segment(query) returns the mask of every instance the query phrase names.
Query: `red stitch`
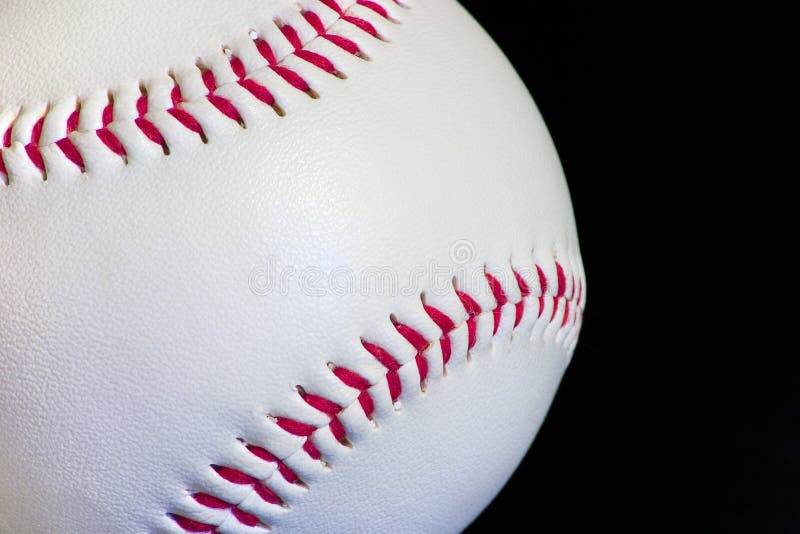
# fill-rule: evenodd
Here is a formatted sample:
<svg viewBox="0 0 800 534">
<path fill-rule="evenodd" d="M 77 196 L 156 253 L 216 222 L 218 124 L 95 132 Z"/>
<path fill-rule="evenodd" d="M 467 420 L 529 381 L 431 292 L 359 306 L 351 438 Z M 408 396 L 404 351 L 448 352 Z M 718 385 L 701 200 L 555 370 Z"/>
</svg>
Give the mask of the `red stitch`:
<svg viewBox="0 0 800 534">
<path fill-rule="evenodd" d="M 310 457 L 315 460 L 318 460 L 322 457 L 320 452 L 309 439 L 304 443 L 303 448 Z"/>
<path fill-rule="evenodd" d="M 389 371 L 386 376 L 390 394 L 393 403 L 397 401 L 402 392 L 402 388 L 399 376 L 397 371 Z"/>
<path fill-rule="evenodd" d="M 550 322 L 554 320 L 558 310 L 559 304 L 559 299 L 554 297 L 553 301 L 554 305 L 553 306 L 553 310 L 551 315 Z"/>
<path fill-rule="evenodd" d="M 324 34 L 323 37 L 335 45 L 353 55 L 360 57 L 365 57 L 361 51 L 360 47 L 353 41 L 349 39 L 345 38 L 341 36 L 330 34 Z"/>
<path fill-rule="evenodd" d="M 455 329 L 455 325 L 451 319 L 443 312 L 431 306 L 425 305 L 423 307 L 427 314 L 442 331 L 445 335 Z"/>
<path fill-rule="evenodd" d="M 247 74 L 243 62 L 239 58 L 235 56 L 230 56 L 230 64 L 233 71 L 239 80 L 241 80 L 245 78 Z"/>
<path fill-rule="evenodd" d="M 493 330 L 493 334 L 497 333 L 502 315 L 502 306 L 506 304 L 508 301 L 500 283 L 497 279 L 488 273 L 484 273 L 491 290 L 497 302 L 497 306 L 493 311 L 494 325 Z"/>
<path fill-rule="evenodd" d="M 182 125 L 191 131 L 199 135 L 204 143 L 207 141 L 204 131 L 198 121 L 186 111 L 178 108 L 174 107 L 166 111 L 171 115 Z"/>
<path fill-rule="evenodd" d="M 527 284 L 518 272 L 515 271 L 514 274 L 521 293 L 522 298 L 516 305 L 516 313 L 514 327 L 515 328 L 519 325 L 524 315 L 525 305 L 524 298 L 528 296 L 531 293 Z"/>
<path fill-rule="evenodd" d="M 316 430 L 315 426 L 297 421 L 292 419 L 279 417 L 275 420 L 277 425 L 291 434 L 302 437 L 308 437 Z"/>
<path fill-rule="evenodd" d="M 82 171 L 80 172 L 85 172 L 85 165 L 82 156 L 68 136 L 78 129 L 80 116 L 80 105 L 79 103 L 67 120 L 66 137 L 58 140 L 55 143 L 66 157 Z"/>
<path fill-rule="evenodd" d="M 257 484 L 258 480 L 240 471 L 224 466 L 212 465 L 211 467 L 224 479 L 227 481 L 237 485 L 252 485 Z"/>
<path fill-rule="evenodd" d="M 334 402 L 320 396 L 309 394 L 301 394 L 301 396 L 305 402 L 319 411 L 324 413 L 332 417 L 339 413 L 342 408 Z"/>
<path fill-rule="evenodd" d="M 81 172 L 85 172 L 85 165 L 82 156 L 70 139 L 66 137 L 55 142 L 56 144 L 65 156 L 68 159 L 78 167 Z"/>
<path fill-rule="evenodd" d="M 385 367 L 390 371 L 397 371 L 401 366 L 399 362 L 386 350 L 379 346 L 362 340 L 363 347 L 371 354 Z"/>
<path fill-rule="evenodd" d="M 331 61 L 325 57 L 317 53 L 306 50 L 299 50 L 295 52 L 296 56 L 314 65 L 330 74 L 341 76 Z"/>
<path fill-rule="evenodd" d="M 291 85 L 300 91 L 308 93 L 310 91 L 310 87 L 306 81 L 298 74 L 292 70 L 282 66 L 277 65 L 269 67 Z"/>
<path fill-rule="evenodd" d="M 291 469 L 282 462 L 278 463 L 278 471 L 288 483 L 293 484 L 297 483 L 300 480 L 298 475 Z"/>
<path fill-rule="evenodd" d="M 524 300 L 521 300 L 515 304 L 515 315 L 514 328 L 518 327 L 524 315 L 525 308 L 525 304 Z"/>
<path fill-rule="evenodd" d="M 579 279 L 578 282 L 578 295 L 576 301 L 579 307 L 581 305 L 583 293 L 583 284 L 581 279 Z"/>
<path fill-rule="evenodd" d="M 79 125 L 81 107 L 79 104 L 71 114 L 67 120 L 67 129 L 66 131 L 67 135 L 77 130 Z"/>
<path fill-rule="evenodd" d="M 288 25 L 284 25 L 279 28 L 283 34 L 296 51 L 302 48 L 303 44 L 296 30 L 292 26 Z"/>
<path fill-rule="evenodd" d="M 209 92 L 212 93 L 216 90 L 217 86 L 215 76 L 211 70 L 201 67 L 197 67 L 201 69 L 201 77 L 204 84 Z"/>
<path fill-rule="evenodd" d="M 259 100 L 274 108 L 276 107 L 276 100 L 269 90 L 264 86 L 259 84 L 251 79 L 239 80 L 238 84 L 244 88 Z"/>
<path fill-rule="evenodd" d="M 329 427 L 332 434 L 337 441 L 342 442 L 346 439 L 346 432 L 341 422 L 337 417 L 333 417 L 329 423 Z"/>
<path fill-rule="evenodd" d="M 389 17 L 388 12 L 381 6 L 375 2 L 370 0 L 357 0 L 358 4 L 367 8 L 375 12 L 384 18 L 388 19 Z"/>
<path fill-rule="evenodd" d="M 25 146 L 25 150 L 29 158 L 36 168 L 43 173 L 45 172 L 45 168 L 43 158 L 38 146 L 32 143 Z"/>
<path fill-rule="evenodd" d="M 569 318 L 569 300 L 565 300 L 564 303 L 565 307 L 564 311 L 564 315 L 561 324 L 561 328 L 562 328 L 566 325 Z"/>
<path fill-rule="evenodd" d="M 269 488 L 263 484 L 258 484 L 254 486 L 254 491 L 258 494 L 261 499 L 268 503 L 283 506 L 284 502 L 276 493 Z"/>
<path fill-rule="evenodd" d="M 479 304 L 469 295 L 461 291 L 457 291 L 456 293 L 465 309 L 465 310 L 470 317 L 474 317 L 480 314 L 482 310 Z"/>
<path fill-rule="evenodd" d="M 208 101 L 224 115 L 244 127 L 244 122 L 238 110 L 229 100 L 214 94 L 209 94 L 207 97 Z"/>
<path fill-rule="evenodd" d="M 43 128 L 44 116 L 36 122 L 32 130 L 31 139 L 31 144 L 38 144 L 40 140 Z"/>
<path fill-rule="evenodd" d="M 541 267 L 537 263 L 536 267 L 537 273 L 541 288 L 541 294 L 544 295 L 546 294 L 548 288 L 547 279 Z"/>
<path fill-rule="evenodd" d="M 429 369 L 428 362 L 425 356 L 420 353 L 415 357 L 418 368 L 420 379 L 421 384 L 426 380 L 428 373 Z"/>
<path fill-rule="evenodd" d="M 247 526 L 251 527 L 255 527 L 261 525 L 261 521 L 255 516 L 249 513 L 243 511 L 237 507 L 232 508 L 232 515 L 241 523 Z"/>
<path fill-rule="evenodd" d="M 560 263 L 556 262 L 557 280 L 557 291 L 556 298 L 560 298 L 564 296 L 566 292 L 567 286 L 566 281 L 566 277 L 563 269 Z"/>
<path fill-rule="evenodd" d="M 43 127 L 44 117 L 41 117 L 35 124 L 32 130 L 30 143 L 25 146 L 25 150 L 29 158 L 33 163 L 37 169 L 43 173 L 43 179 L 46 179 L 44 161 L 38 145 L 40 140 Z"/>
<path fill-rule="evenodd" d="M 379 38 L 378 32 L 372 24 L 367 21 L 363 19 L 351 16 L 342 16 L 342 20 L 344 20 L 350 23 L 374 37 Z"/>
<path fill-rule="evenodd" d="M 106 128 L 103 128 L 96 131 L 96 134 L 103 144 L 111 150 L 115 154 L 127 160 L 127 152 L 117 137 L 111 131 Z"/>
<path fill-rule="evenodd" d="M 451 345 L 450 338 L 447 334 L 440 339 L 440 344 L 442 352 L 443 358 L 443 364 L 446 365 L 449 361 L 451 357 Z"/>
<path fill-rule="evenodd" d="M 0 176 L 1 176 L 3 180 L 3 184 L 7 186 L 9 185 L 8 178 L 8 173 L 6 169 L 3 157 L 3 150 L 0 150 Z"/>
<path fill-rule="evenodd" d="M 369 392 L 365 390 L 359 395 L 358 400 L 365 414 L 369 418 L 371 418 L 374 412 L 374 404 Z"/>
<path fill-rule="evenodd" d="M 279 462 L 278 458 L 264 448 L 258 447 L 254 445 L 246 445 L 247 450 L 257 457 L 262 460 L 269 463 L 275 463 Z"/>
<path fill-rule="evenodd" d="M 231 504 L 224 501 L 213 496 L 203 493 L 199 493 L 192 495 L 193 499 L 200 504 L 209 508 L 218 509 L 227 509 L 231 508 Z"/>
<path fill-rule="evenodd" d="M 273 51 L 267 42 L 263 39 L 258 38 L 254 42 L 258 51 L 267 61 L 270 66 L 273 66 L 277 64 L 277 61 Z"/>
<path fill-rule="evenodd" d="M 457 294 L 469 316 L 467 323 L 468 331 L 468 349 L 470 349 L 476 344 L 477 324 L 477 317 L 482 311 L 478 303 L 469 295 L 461 291 L 457 291 Z"/>
<path fill-rule="evenodd" d="M 312 27 L 316 31 L 318 35 L 323 36 L 327 33 L 326 29 L 320 18 L 315 12 L 311 11 L 303 11 L 302 13 L 305 19 Z"/>
<path fill-rule="evenodd" d="M 344 15 L 344 12 L 335 0 L 320 0 L 321 2 L 322 3 L 328 7 L 336 12 L 340 17 Z"/>
<path fill-rule="evenodd" d="M 428 347 L 429 343 L 419 332 L 408 326 L 400 323 L 395 323 L 394 326 L 403 337 L 419 352 L 423 351 Z"/>
<path fill-rule="evenodd" d="M 338 377 L 342 382 L 350 387 L 363 391 L 369 388 L 371 385 L 365 378 L 352 371 L 342 367 L 333 368 L 334 375 Z"/>
<path fill-rule="evenodd" d="M 7 148 L 11 146 L 11 139 L 12 129 L 10 125 L 7 130 L 5 132 L 3 138 L 3 147 Z"/>
<path fill-rule="evenodd" d="M 139 117 L 133 121 L 146 137 L 156 144 L 160 145 L 165 155 L 169 155 L 169 149 L 167 144 L 161 133 L 153 123 L 143 117 Z"/>
<path fill-rule="evenodd" d="M 114 114 L 113 108 L 114 104 L 113 99 L 109 99 L 109 103 L 107 105 L 104 109 L 102 115 L 102 123 L 103 127 L 107 127 L 113 120 Z"/>
<path fill-rule="evenodd" d="M 218 532 L 214 526 L 196 521 L 176 514 L 169 514 L 170 518 L 177 523 L 179 527 L 188 532 L 198 534 L 215 534 Z"/>
</svg>

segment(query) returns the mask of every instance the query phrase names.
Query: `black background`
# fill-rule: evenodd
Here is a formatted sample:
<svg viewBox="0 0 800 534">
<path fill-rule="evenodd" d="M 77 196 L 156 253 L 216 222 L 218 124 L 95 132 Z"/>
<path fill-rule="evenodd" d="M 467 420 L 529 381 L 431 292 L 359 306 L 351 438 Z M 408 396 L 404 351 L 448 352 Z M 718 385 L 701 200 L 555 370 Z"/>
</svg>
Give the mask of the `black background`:
<svg viewBox="0 0 800 534">
<path fill-rule="evenodd" d="M 520 531 L 559 532 L 597 528 L 643 532 L 800 532 L 800 419 L 798 350 L 789 344 L 789 329 L 796 324 L 796 264 L 788 259 L 799 241 L 789 186 L 800 176 L 797 164 L 785 165 L 784 154 L 798 153 L 800 124 L 790 120 L 793 99 L 800 100 L 797 81 L 800 28 L 797 7 L 752 2 L 741 8 L 728 3 L 620 3 L 559 1 L 507 3 L 461 0 L 499 44 L 529 87 L 556 142 L 572 193 L 588 280 L 588 304 L 581 340 L 550 413 L 523 464 L 499 496 L 469 529 L 476 534 L 515 524 Z"/>
</svg>

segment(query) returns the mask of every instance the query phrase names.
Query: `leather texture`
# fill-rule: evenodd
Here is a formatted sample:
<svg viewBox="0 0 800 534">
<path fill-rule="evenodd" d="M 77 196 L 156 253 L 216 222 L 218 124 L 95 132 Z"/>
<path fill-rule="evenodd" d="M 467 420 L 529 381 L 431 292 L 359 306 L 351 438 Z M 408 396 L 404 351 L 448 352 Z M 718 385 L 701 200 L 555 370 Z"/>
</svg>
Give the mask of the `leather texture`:
<svg viewBox="0 0 800 534">
<path fill-rule="evenodd" d="M 427 328 L 419 295 L 445 308 L 453 291 L 423 278 L 411 291 L 315 292 L 293 279 L 284 291 L 254 292 L 253 273 L 271 264 L 310 273 L 343 267 L 355 273 L 390 268 L 402 283 L 430 264 L 448 268 L 481 299 L 493 300 L 482 270 L 513 276 L 511 269 L 559 263 L 583 278 L 570 199 L 557 155 L 539 112 L 515 72 L 490 39 L 454 0 L 415 0 L 406 7 L 379 0 L 399 23 L 381 20 L 359 5 L 352 9 L 373 22 L 385 40 L 374 39 L 352 27 L 344 28 L 371 58 L 365 62 L 322 41 L 308 45 L 331 58 L 347 79 L 336 78 L 310 65 L 295 65 L 320 96 L 317 100 L 278 84 L 272 90 L 286 112 L 285 118 L 254 99 L 237 101 L 248 121 L 246 130 L 220 117 L 207 120 L 207 146 L 172 123 L 162 127 L 175 143 L 168 158 L 140 137 L 125 137 L 129 164 L 99 149 L 87 150 L 87 173 L 54 164 L 45 183 L 33 167 L 18 165 L 8 186 L 0 186 L 0 526 L 2 534 L 184 532 L 166 515 L 191 492 L 207 487 L 212 466 L 236 455 L 237 438 L 258 441 L 266 432 L 267 415 L 297 412 L 296 384 L 330 389 L 328 362 L 377 373 L 362 357 L 361 338 L 399 347 L 389 316 Z M 575 346 L 547 333 L 486 343 L 422 391 L 404 393 L 397 410 L 371 427 L 350 432 L 351 446 L 285 497 L 288 507 L 268 518 L 274 532 L 456 532 L 470 523 L 499 491 L 527 450 L 544 417 Z M 126 88 L 163 78 L 168 68 L 185 69 L 251 31 L 273 35 L 275 18 L 298 19 L 296 3 L 288 0 L 103 3 L 80 0 L 68 2 L 9 2 L 0 18 L 0 117 L 42 112 L 43 102 L 112 91 L 124 105 Z M 468 243 L 475 249 L 464 263 L 453 262 L 453 244 Z M 220 532 L 260 532 L 230 525 Z M 309 9 L 326 10 L 318 1 L 307 1 Z"/>
</svg>

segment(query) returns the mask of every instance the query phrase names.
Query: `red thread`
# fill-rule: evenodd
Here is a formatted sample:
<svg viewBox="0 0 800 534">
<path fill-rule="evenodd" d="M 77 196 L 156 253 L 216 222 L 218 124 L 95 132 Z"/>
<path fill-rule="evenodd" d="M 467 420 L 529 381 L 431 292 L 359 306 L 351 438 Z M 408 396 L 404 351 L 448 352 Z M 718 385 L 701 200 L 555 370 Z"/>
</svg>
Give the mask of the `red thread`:
<svg viewBox="0 0 800 534">
<path fill-rule="evenodd" d="M 374 403 L 368 391 L 364 391 L 358 396 L 358 401 L 367 417 L 371 418 L 374 412 Z"/>
<path fill-rule="evenodd" d="M 264 86 L 259 84 L 251 79 L 246 79 L 238 81 L 238 83 L 259 100 L 273 108 L 276 104 L 276 100 L 269 90 Z"/>
<path fill-rule="evenodd" d="M 371 0 L 358 0 L 357 2 L 358 4 L 367 8 L 375 12 L 384 18 L 389 18 L 388 12 L 381 6 L 375 2 Z"/>
<path fill-rule="evenodd" d="M 269 45 L 265 40 L 258 38 L 254 42 L 258 51 L 267 61 L 267 63 L 271 66 L 277 65 L 277 61 L 273 51 Z"/>
<path fill-rule="evenodd" d="M 332 417 L 339 413 L 342 408 L 334 402 L 320 396 L 308 394 L 301 395 L 305 402 L 319 411 L 324 413 Z"/>
<path fill-rule="evenodd" d="M 342 16 L 342 20 L 344 20 L 352 24 L 358 28 L 374 37 L 378 38 L 378 32 L 372 24 L 365 20 L 360 18 L 349 16 Z"/>
<path fill-rule="evenodd" d="M 296 30 L 292 26 L 288 25 L 284 25 L 279 28 L 283 34 L 296 51 L 302 48 L 303 44 Z"/>
<path fill-rule="evenodd" d="M 243 120 L 238 110 L 229 100 L 214 94 L 209 94 L 207 97 L 208 101 L 224 115 L 230 119 L 242 125 L 243 125 Z"/>
<path fill-rule="evenodd" d="M 404 324 L 396 323 L 394 326 L 403 337 L 419 352 L 423 351 L 428 347 L 429 343 L 419 332 Z"/>
<path fill-rule="evenodd" d="M 295 52 L 296 56 L 306 61 L 331 74 L 335 75 L 337 71 L 332 62 L 323 56 L 317 53 L 305 50 L 299 50 Z"/>
<path fill-rule="evenodd" d="M 420 353 L 415 357 L 418 368 L 421 383 L 425 381 L 427 377 L 429 368 L 427 359 L 424 355 Z"/>
<path fill-rule="evenodd" d="M 212 465 L 211 467 L 225 480 L 234 484 L 241 485 L 252 485 L 258 482 L 255 478 L 235 469 L 222 466 Z"/>
<path fill-rule="evenodd" d="M 389 371 L 386 376 L 391 399 L 393 403 L 398 400 L 402 392 L 402 388 L 398 373 L 395 371 Z"/>
<path fill-rule="evenodd" d="M 293 484 L 297 483 L 300 480 L 298 475 L 291 469 L 282 462 L 278 463 L 278 471 L 288 483 Z"/>
<path fill-rule="evenodd" d="M 346 439 L 346 432 L 340 420 L 336 416 L 330 420 L 329 427 L 332 434 L 337 441 L 342 442 Z"/>
<path fill-rule="evenodd" d="M 338 4 L 335 0 L 320 0 L 321 2 L 322 3 L 328 7 L 333 10 L 341 17 L 343 17 L 344 13 L 340 6 Z"/>
<path fill-rule="evenodd" d="M 262 460 L 269 463 L 276 463 L 280 460 L 268 451 L 266 449 L 252 445 L 246 445 L 247 450 L 257 457 Z"/>
<path fill-rule="evenodd" d="M 119 140 L 111 131 L 106 128 L 103 128 L 96 131 L 96 134 L 103 144 L 115 154 L 125 159 L 127 158 L 127 152 Z"/>
<path fill-rule="evenodd" d="M 241 523 L 252 528 L 261 524 L 260 520 L 255 516 L 249 513 L 243 511 L 237 507 L 232 508 L 232 515 Z"/>
<path fill-rule="evenodd" d="M 351 54 L 359 57 L 363 56 L 359 46 L 353 41 L 349 39 L 345 38 L 341 36 L 330 34 L 324 34 L 323 37 L 335 45 Z"/>
<path fill-rule="evenodd" d="M 319 460 L 321 457 L 321 453 L 311 441 L 310 439 L 303 444 L 303 448 L 310 457 L 315 460 Z"/>
<path fill-rule="evenodd" d="M 385 367 L 390 371 L 395 371 L 400 368 L 400 364 L 388 351 L 377 345 L 362 341 L 362 344 L 367 351 L 371 354 Z"/>
<path fill-rule="evenodd" d="M 210 495 L 202 493 L 199 493 L 192 496 L 195 501 L 202 505 L 210 508 L 219 509 L 229 509 L 232 505 L 222 500 Z"/>
<path fill-rule="evenodd" d="M 310 87 L 306 81 L 298 74 L 292 70 L 282 66 L 276 65 L 270 68 L 296 89 L 305 92 L 310 92 Z"/>
<path fill-rule="evenodd" d="M 566 292 L 567 286 L 566 281 L 566 277 L 563 269 L 560 263 L 556 262 L 557 282 L 557 291 L 556 298 L 560 298 L 564 296 Z"/>
<path fill-rule="evenodd" d="M 370 387 L 370 383 L 365 378 L 354 372 L 341 367 L 336 367 L 333 372 L 342 382 L 351 387 L 362 391 L 367 389 Z"/>
<path fill-rule="evenodd" d="M 254 491 L 258 494 L 261 499 L 268 503 L 283 506 L 284 502 L 275 492 L 263 484 L 258 484 L 254 486 Z"/>
<path fill-rule="evenodd" d="M 11 146 L 11 139 L 12 129 L 10 126 L 5 132 L 3 138 L 3 147 L 7 148 Z"/>
<path fill-rule="evenodd" d="M 291 419 L 287 418 L 276 418 L 277 425 L 291 434 L 303 437 L 308 437 L 316 430 L 315 426 Z"/>
<path fill-rule="evenodd" d="M 443 364 L 446 365 L 449 361 L 451 357 L 451 345 L 450 338 L 447 334 L 440 339 L 440 344 L 442 352 L 443 358 Z"/>
<path fill-rule="evenodd" d="M 168 515 L 175 521 L 178 526 L 187 532 L 198 534 L 216 534 L 217 531 L 215 526 L 203 523 L 175 514 Z"/>
<path fill-rule="evenodd" d="M 424 305 L 423 307 L 427 314 L 442 331 L 445 335 L 455 329 L 455 325 L 451 319 L 443 312 L 431 306 Z"/>
</svg>

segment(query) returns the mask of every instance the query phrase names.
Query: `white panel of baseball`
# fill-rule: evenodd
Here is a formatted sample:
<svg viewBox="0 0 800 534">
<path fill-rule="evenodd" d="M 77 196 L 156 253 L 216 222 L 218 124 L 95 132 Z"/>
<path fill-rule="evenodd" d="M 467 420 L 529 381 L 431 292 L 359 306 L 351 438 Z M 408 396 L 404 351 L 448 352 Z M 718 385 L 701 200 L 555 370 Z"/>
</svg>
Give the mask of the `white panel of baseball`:
<svg viewBox="0 0 800 534">
<path fill-rule="evenodd" d="M 455 0 L 269 0 L 100 3 L 84 0 L 53 3 L 10 1 L 0 21 L 0 201 L 0 533 L 82 533 L 449 532 L 464 529 L 497 494 L 532 443 L 575 348 L 587 294 L 569 194 L 556 151 L 535 104 L 503 54 Z"/>
</svg>

